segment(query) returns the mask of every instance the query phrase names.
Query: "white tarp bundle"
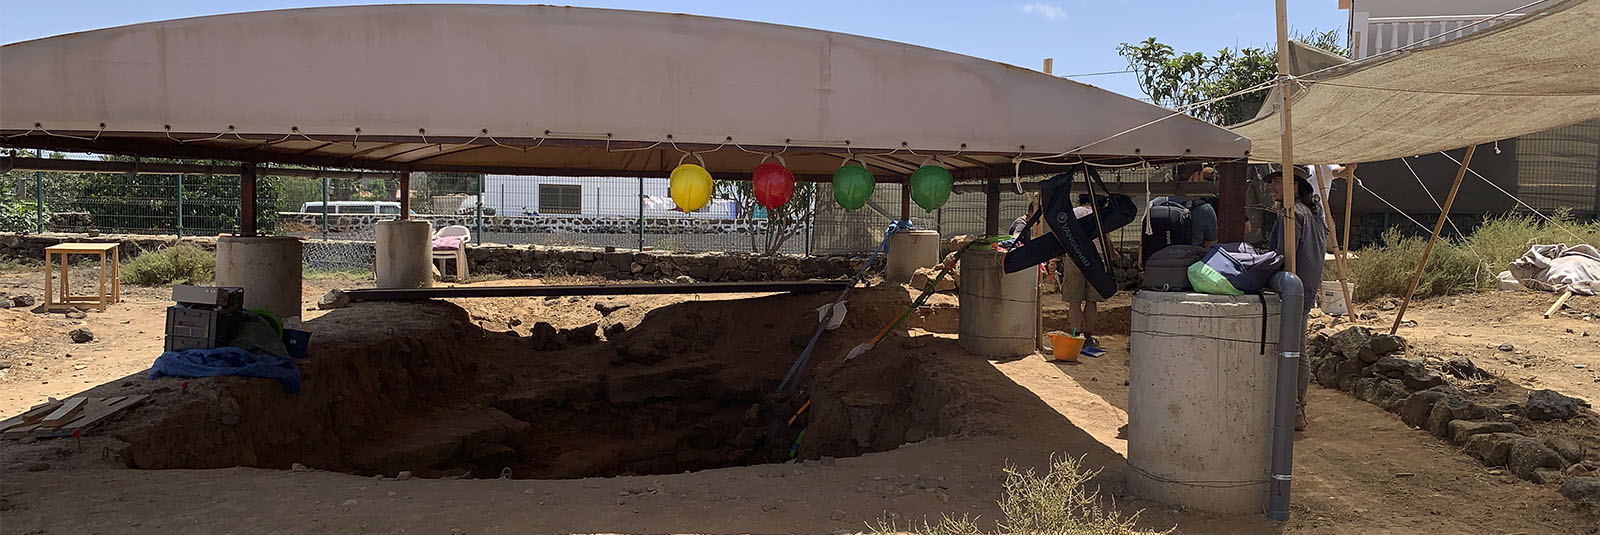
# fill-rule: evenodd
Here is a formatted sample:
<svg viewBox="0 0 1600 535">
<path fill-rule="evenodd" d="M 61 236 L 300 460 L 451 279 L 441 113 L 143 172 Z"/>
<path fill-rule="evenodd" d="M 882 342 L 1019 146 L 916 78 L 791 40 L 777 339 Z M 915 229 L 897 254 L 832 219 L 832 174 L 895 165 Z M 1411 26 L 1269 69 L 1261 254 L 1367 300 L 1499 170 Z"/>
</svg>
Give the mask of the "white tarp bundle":
<svg viewBox="0 0 1600 535">
<path fill-rule="evenodd" d="M 1564 291 L 1570 289 L 1573 293 L 1583 295 L 1600 295 L 1600 251 L 1591 245 L 1583 244 L 1571 247 L 1558 244 L 1547 245 L 1535 245 L 1521 257 L 1511 262 L 1508 270 L 1500 274 L 1503 288 L 1507 282 L 1531 288 L 1549 291 Z"/>
<path fill-rule="evenodd" d="M 1293 158 L 1300 164 L 1368 162 L 1429 153 L 1495 141 L 1600 118 L 1600 0 L 1549 1 L 1519 19 L 1468 36 L 1335 67 L 1298 78 L 1292 93 Z M 1257 118 L 1229 127 L 1252 141 L 1252 160 L 1281 161 L 1281 116 L 1275 93 Z"/>
</svg>

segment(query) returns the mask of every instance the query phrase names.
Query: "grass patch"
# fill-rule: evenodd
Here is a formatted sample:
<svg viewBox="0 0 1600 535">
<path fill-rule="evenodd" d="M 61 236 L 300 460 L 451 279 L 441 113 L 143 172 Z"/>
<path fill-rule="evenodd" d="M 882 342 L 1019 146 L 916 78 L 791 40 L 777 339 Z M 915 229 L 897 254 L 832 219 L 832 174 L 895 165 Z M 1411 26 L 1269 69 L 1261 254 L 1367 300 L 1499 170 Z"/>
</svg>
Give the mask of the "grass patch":
<svg viewBox="0 0 1600 535">
<path fill-rule="evenodd" d="M 1437 241 L 1418 284 L 1415 297 L 1420 298 L 1493 290 L 1497 285 L 1495 274 L 1506 269 L 1509 262 L 1523 255 L 1532 245 L 1559 243 L 1570 245 L 1586 243 L 1600 248 L 1600 223 L 1575 221 L 1562 212 L 1553 224 L 1531 216 L 1517 214 L 1488 218 L 1468 236 L 1458 239 L 1441 239 Z M 1380 244 L 1360 249 L 1348 262 L 1352 280 L 1357 284 L 1354 299 L 1363 300 L 1384 296 L 1404 297 L 1426 245 L 1426 237 L 1403 237 L 1393 229 L 1382 234 Z"/>
<path fill-rule="evenodd" d="M 178 245 L 167 248 L 142 253 L 122 265 L 120 279 L 122 283 L 143 286 L 155 286 L 175 284 L 187 284 L 206 283 L 214 280 L 216 258 L 213 252 L 191 245 Z"/>
<path fill-rule="evenodd" d="M 1134 527 L 1139 513 L 1124 517 L 1114 509 L 1102 507 L 1096 490 L 1088 490 L 1085 485 L 1100 472 L 1082 469 L 1082 458 L 1052 456 L 1050 470 L 1041 476 L 1032 469 L 1021 470 L 1009 465 L 1004 470 L 1006 477 L 999 505 L 1004 517 L 998 524 L 997 534 L 1120 535 L 1142 533 L 1168 533 L 1139 531 Z M 944 517 L 938 524 L 929 524 L 925 520 L 919 525 L 908 526 L 904 532 L 890 522 L 881 519 L 871 531 L 875 534 L 903 533 L 908 532 L 923 535 L 980 535 L 984 533 L 974 518 L 964 515 L 960 518 Z"/>
</svg>

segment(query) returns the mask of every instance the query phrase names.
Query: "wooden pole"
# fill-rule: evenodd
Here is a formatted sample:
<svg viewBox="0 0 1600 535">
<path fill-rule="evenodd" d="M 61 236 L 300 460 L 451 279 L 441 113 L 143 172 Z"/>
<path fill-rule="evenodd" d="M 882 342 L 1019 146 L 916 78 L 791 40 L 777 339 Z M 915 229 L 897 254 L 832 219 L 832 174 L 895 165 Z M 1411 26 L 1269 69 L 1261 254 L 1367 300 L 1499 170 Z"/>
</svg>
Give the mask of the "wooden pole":
<svg viewBox="0 0 1600 535">
<path fill-rule="evenodd" d="M 1292 86 L 1290 78 L 1289 49 L 1286 15 L 1286 0 L 1276 0 L 1276 16 L 1278 84 L 1282 101 L 1280 126 L 1281 134 L 1283 204 L 1286 209 L 1283 219 L 1283 253 L 1286 258 L 1288 272 L 1296 272 L 1295 204 L 1297 186 L 1294 177 L 1294 160 L 1292 156 L 1292 125 L 1290 111 L 1290 93 Z M 1314 284 L 1314 281 L 1301 281 L 1307 285 Z"/>
<path fill-rule="evenodd" d="M 1435 243 L 1447 219 L 1463 178 L 1476 149 L 1476 145 L 1468 147 L 1438 219 L 1433 229 L 1406 295 L 1397 311 L 1390 333 L 1392 335 L 1396 333 L 1406 310 L 1413 296 Z"/>
<path fill-rule="evenodd" d="M 1000 189 L 998 180 L 989 180 L 985 186 L 985 236 L 994 236 L 1000 234 Z"/>
<path fill-rule="evenodd" d="M 1347 264 L 1347 255 L 1350 242 L 1350 230 L 1353 199 L 1353 191 L 1357 182 L 1352 172 L 1346 179 L 1346 187 L 1343 237 L 1341 245 L 1336 249 L 1336 258 L 1340 272 L 1340 283 L 1345 303 L 1347 315 L 1354 317 L 1355 312 L 1351 293 L 1349 289 L 1348 280 L 1349 276 Z"/>
<path fill-rule="evenodd" d="M 1553 313 L 1560 309 L 1563 304 L 1573 295 L 1572 289 L 1568 288 L 1562 293 L 1551 307 L 1544 312 L 1543 316 L 1545 319 L 1549 319 Z"/>
<path fill-rule="evenodd" d="M 240 175 L 240 236 L 252 237 L 257 235 L 256 207 L 257 201 L 257 168 L 255 162 L 246 162 L 241 166 Z"/>
<path fill-rule="evenodd" d="M 399 174 L 399 193 L 400 213 L 397 219 L 402 220 L 409 220 L 411 197 L 411 172 L 403 172 Z"/>
</svg>

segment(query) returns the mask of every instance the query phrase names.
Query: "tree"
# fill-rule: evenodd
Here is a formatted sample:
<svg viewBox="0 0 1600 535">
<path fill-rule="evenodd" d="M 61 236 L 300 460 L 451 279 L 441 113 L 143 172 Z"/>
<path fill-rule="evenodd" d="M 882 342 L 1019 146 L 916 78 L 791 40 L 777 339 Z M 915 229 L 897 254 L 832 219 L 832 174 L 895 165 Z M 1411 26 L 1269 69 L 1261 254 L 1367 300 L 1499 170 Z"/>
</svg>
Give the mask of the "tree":
<svg viewBox="0 0 1600 535">
<path fill-rule="evenodd" d="M 1171 46 L 1158 42 L 1154 36 L 1137 44 L 1123 43 L 1116 48 L 1119 54 L 1127 59 L 1129 67 L 1137 74 L 1140 88 L 1155 104 L 1176 109 L 1196 106 L 1186 111 L 1194 117 L 1221 125 L 1238 123 L 1253 117 L 1260 108 L 1267 95 L 1266 89 L 1229 97 L 1222 97 L 1272 81 L 1277 75 L 1277 51 L 1264 48 L 1248 47 L 1237 49 L 1224 48 L 1212 56 L 1199 51 L 1179 53 Z M 1341 55 L 1348 54 L 1336 30 L 1314 31 L 1296 35 L 1295 40 Z"/>
<path fill-rule="evenodd" d="M 794 195 L 789 201 L 777 208 L 766 210 L 765 233 L 758 238 L 756 211 L 757 207 L 752 181 L 718 181 L 715 187 L 719 197 L 735 200 L 739 208 L 739 218 L 745 220 L 751 241 L 751 252 L 769 255 L 776 255 L 788 240 L 804 231 L 814 215 L 815 184 L 810 182 L 797 182 Z"/>
</svg>

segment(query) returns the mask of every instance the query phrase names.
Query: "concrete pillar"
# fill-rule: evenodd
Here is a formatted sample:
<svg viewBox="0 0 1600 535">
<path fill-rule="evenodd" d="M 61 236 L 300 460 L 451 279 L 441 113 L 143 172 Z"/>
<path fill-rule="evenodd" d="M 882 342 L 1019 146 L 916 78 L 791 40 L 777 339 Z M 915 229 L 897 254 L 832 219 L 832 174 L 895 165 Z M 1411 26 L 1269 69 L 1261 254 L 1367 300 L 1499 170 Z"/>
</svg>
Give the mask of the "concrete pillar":
<svg viewBox="0 0 1600 535">
<path fill-rule="evenodd" d="M 970 352 L 989 357 L 1006 357 L 1032 354 L 1035 350 L 1037 321 L 1037 275 L 1035 270 L 1029 269 L 1006 275 L 1001 264 L 1003 253 L 989 249 L 970 249 L 961 257 L 960 267 L 958 336 L 960 345 Z"/>
<path fill-rule="evenodd" d="M 1232 296 L 1142 291 L 1133 295 L 1130 345 L 1127 450 L 1129 489 L 1141 498 L 1218 513 L 1260 513 L 1266 510 L 1272 438 L 1280 301 L 1276 295 L 1259 295 Z"/>
<path fill-rule="evenodd" d="M 432 228 L 426 220 L 392 220 L 377 222 L 376 227 L 376 254 L 375 263 L 376 287 L 381 288 L 424 288 L 432 286 L 431 240 Z"/>
<path fill-rule="evenodd" d="M 222 287 L 238 287 L 244 290 L 244 306 L 248 309 L 262 308 L 281 319 L 301 315 L 302 267 L 302 245 L 299 239 L 291 237 L 220 237 L 217 244 L 216 265 L 216 285 Z"/>
<path fill-rule="evenodd" d="M 909 282 L 916 269 L 940 264 L 940 234 L 932 230 L 912 230 L 897 233 L 889 238 L 885 274 L 885 281 L 892 284 Z"/>
</svg>

